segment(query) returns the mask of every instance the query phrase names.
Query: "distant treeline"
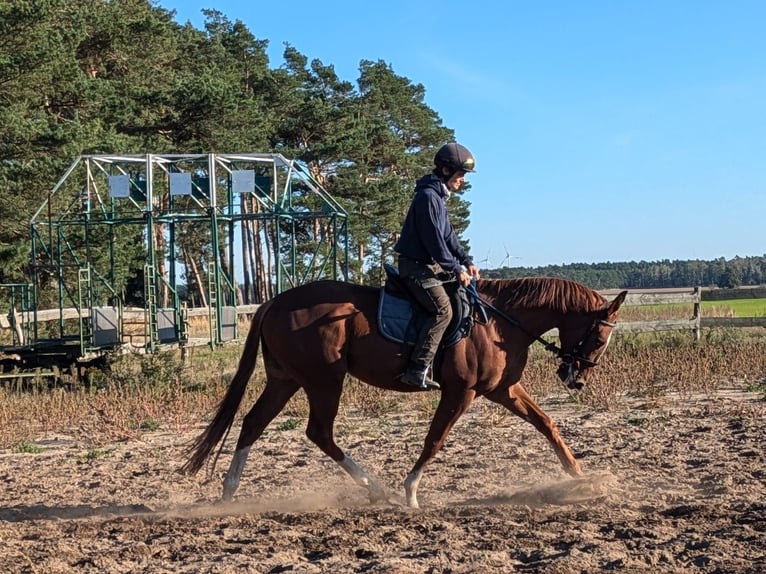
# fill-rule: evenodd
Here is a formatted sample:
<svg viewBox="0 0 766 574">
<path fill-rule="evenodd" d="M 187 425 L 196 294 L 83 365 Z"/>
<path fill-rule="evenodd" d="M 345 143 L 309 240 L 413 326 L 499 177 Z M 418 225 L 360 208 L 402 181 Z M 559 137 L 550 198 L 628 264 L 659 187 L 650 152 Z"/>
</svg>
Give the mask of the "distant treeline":
<svg viewBox="0 0 766 574">
<path fill-rule="evenodd" d="M 595 289 L 624 288 L 628 289 L 702 286 L 728 288 L 741 286 L 766 284 L 766 255 L 755 257 L 736 257 L 732 259 L 719 258 L 711 261 L 695 260 L 673 260 L 628 262 L 582 263 L 536 267 L 505 267 L 483 271 L 482 276 L 489 278 L 513 278 L 535 276 L 559 277 L 577 281 Z"/>
</svg>

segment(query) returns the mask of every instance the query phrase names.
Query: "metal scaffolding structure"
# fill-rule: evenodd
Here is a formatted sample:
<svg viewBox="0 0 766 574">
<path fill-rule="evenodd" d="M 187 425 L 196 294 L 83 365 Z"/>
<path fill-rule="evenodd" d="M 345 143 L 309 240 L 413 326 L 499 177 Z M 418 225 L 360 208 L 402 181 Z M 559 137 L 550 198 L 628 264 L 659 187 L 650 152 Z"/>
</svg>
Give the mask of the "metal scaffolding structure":
<svg viewBox="0 0 766 574">
<path fill-rule="evenodd" d="M 142 298 L 145 329 L 140 344 L 149 353 L 166 344 L 189 344 L 188 317 L 192 284 L 205 300 L 210 328 L 208 343 L 214 346 L 236 337 L 236 316 L 239 306 L 266 298 L 289 288 L 317 279 L 348 279 L 348 213 L 299 163 L 277 154 L 209 154 L 84 155 L 77 158 L 49 193 L 30 221 L 31 236 L 30 285 L 0 285 L 0 301 L 7 299 L 16 325 L 11 346 L 1 351 L 36 357 L 45 348 L 76 357 L 125 344 L 124 322 L 128 305 Z"/>
</svg>

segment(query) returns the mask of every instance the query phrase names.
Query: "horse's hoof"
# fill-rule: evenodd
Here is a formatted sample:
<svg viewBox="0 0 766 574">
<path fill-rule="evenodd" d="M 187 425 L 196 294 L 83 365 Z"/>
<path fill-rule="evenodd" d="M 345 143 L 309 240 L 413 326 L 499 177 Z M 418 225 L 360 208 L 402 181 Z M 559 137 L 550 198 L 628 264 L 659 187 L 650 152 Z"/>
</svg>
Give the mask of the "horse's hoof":
<svg viewBox="0 0 766 574">
<path fill-rule="evenodd" d="M 383 485 L 379 483 L 371 484 L 368 492 L 370 504 L 378 504 L 383 503 L 394 506 L 403 506 L 404 503 L 394 494 Z"/>
<path fill-rule="evenodd" d="M 388 502 L 389 494 L 386 488 L 382 485 L 378 483 L 374 483 L 370 485 L 368 493 L 370 502 L 375 503 L 386 501 Z"/>
<path fill-rule="evenodd" d="M 232 490 L 224 489 L 222 493 L 221 500 L 222 502 L 227 503 L 232 501 L 234 496 L 234 490 Z"/>
</svg>

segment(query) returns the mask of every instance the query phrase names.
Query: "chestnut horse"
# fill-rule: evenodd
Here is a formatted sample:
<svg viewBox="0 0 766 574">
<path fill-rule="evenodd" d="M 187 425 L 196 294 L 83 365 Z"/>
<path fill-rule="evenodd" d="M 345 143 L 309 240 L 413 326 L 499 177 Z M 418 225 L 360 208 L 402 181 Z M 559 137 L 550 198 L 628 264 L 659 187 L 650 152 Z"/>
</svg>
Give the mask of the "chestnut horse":
<svg viewBox="0 0 766 574">
<path fill-rule="evenodd" d="M 319 281 L 290 289 L 257 308 L 237 370 L 209 425 L 190 447 L 188 461 L 181 470 L 191 474 L 200 470 L 218 443 L 228 435 L 256 362 L 258 347 L 262 347 L 266 383 L 261 395 L 244 418 L 232 462 L 223 483 L 223 500 L 231 500 L 237 488 L 251 446 L 300 388 L 306 393 L 310 410 L 306 432 L 309 439 L 338 464 L 375 499 L 386 496 L 381 486 L 334 443 L 333 430 L 346 374 L 376 387 L 403 392 L 419 390 L 398 380 L 408 361 L 402 345 L 385 339 L 378 331 L 377 316 L 380 289 L 337 281 Z M 531 343 L 553 328 L 558 328 L 560 347 L 551 344 L 561 359 L 558 375 L 570 388 L 581 388 L 606 349 L 626 290 L 609 302 L 597 292 L 575 282 L 553 278 L 528 278 L 505 280 L 479 280 L 474 287 L 488 311 L 488 322 L 474 324 L 470 336 L 444 350 L 440 372 L 441 396 L 424 442 L 423 450 L 405 480 L 406 504 L 418 508 L 417 491 L 425 466 L 440 451 L 450 430 L 476 397 L 483 396 L 531 423 L 548 439 L 565 470 L 574 477 L 584 473 L 563 440 L 554 422 L 533 400 L 520 383 Z"/>
</svg>

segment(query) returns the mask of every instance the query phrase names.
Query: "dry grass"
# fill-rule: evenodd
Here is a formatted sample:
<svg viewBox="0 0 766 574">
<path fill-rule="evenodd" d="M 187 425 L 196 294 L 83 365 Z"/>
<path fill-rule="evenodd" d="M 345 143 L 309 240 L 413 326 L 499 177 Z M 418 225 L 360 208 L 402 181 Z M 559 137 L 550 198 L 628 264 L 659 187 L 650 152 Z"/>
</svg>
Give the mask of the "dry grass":
<svg viewBox="0 0 766 574">
<path fill-rule="evenodd" d="M 48 388 L 39 383 L 23 389 L 7 385 L 0 388 L 0 447 L 8 448 L 51 434 L 73 435 L 95 447 L 137 437 L 147 431 L 162 429 L 180 432 L 199 425 L 208 419 L 235 371 L 241 349 L 234 345 L 213 351 L 202 347 L 192 349 L 185 365 L 177 353 L 120 356 L 111 362 L 109 371 L 96 373 L 90 386 L 73 389 Z M 606 357 L 595 371 L 586 390 L 576 399 L 589 408 L 614 409 L 638 396 L 649 404 L 661 405 L 663 398 L 672 395 L 689 396 L 700 393 L 712 393 L 724 386 L 759 392 L 766 398 L 766 335 L 757 330 L 752 332 L 717 330 L 705 333 L 702 341 L 695 343 L 688 333 L 640 335 L 625 334 L 616 338 Z M 439 397 L 438 393 L 406 394 L 386 392 L 349 379 L 340 408 L 339 423 L 348 416 L 384 417 L 393 413 L 407 413 L 425 421 L 430 419 Z M 556 360 L 539 346 L 533 346 L 523 382 L 538 400 L 562 392 L 562 387 L 555 375 Z M 300 393 L 289 402 L 282 415 L 300 420 L 302 427 L 308 412 L 306 398 Z M 242 411 L 254 402 L 263 385 L 262 376 L 258 371 L 248 387 Z"/>
<path fill-rule="evenodd" d="M 591 406 L 605 408 L 617 407 L 625 398 L 640 397 L 657 401 L 670 394 L 685 397 L 701 394 L 712 394 L 723 388 L 736 388 L 759 391 L 766 399 L 766 337 L 760 332 L 748 334 L 741 330 L 712 330 L 704 333 L 702 341 L 695 343 L 690 340 L 690 335 L 681 333 L 647 336 L 636 335 L 619 337 L 601 365 L 595 372 L 584 398 Z"/>
</svg>

